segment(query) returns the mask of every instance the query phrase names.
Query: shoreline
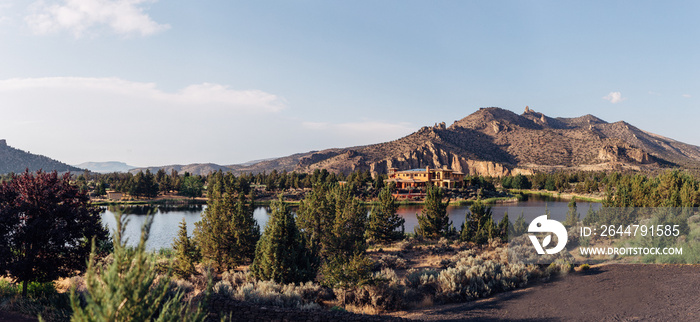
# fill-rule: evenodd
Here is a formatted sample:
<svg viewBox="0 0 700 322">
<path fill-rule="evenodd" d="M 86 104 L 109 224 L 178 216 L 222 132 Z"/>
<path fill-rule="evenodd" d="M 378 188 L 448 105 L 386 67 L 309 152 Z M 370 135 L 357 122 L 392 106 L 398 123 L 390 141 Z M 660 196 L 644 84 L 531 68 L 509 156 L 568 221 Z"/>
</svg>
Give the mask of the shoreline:
<svg viewBox="0 0 700 322">
<path fill-rule="evenodd" d="M 570 200 L 574 198 L 579 201 L 601 203 L 605 197 L 601 197 L 572 193 L 566 193 L 553 192 L 545 190 L 519 189 L 509 189 L 508 192 L 513 196 L 487 198 L 480 200 L 485 204 L 497 204 L 516 203 L 522 200 L 518 195 L 526 195 L 541 196 L 565 200 Z M 93 205 L 100 206 L 129 205 L 206 205 L 208 201 L 204 196 L 197 198 L 168 198 L 152 199 L 130 200 L 108 200 L 98 199 L 92 201 Z M 456 200 L 450 200 L 449 206 L 463 206 L 470 205 L 478 200 L 473 199 L 460 199 Z M 423 205 L 425 201 L 403 200 L 397 200 L 397 205 Z M 260 206 L 269 206 L 272 200 L 255 200 L 253 205 Z M 296 200 L 285 200 L 285 202 L 293 206 L 299 205 L 300 201 Z M 362 201 L 363 204 L 367 206 L 378 204 L 378 201 Z"/>
<path fill-rule="evenodd" d="M 564 192 L 564 193 L 548 191 L 546 190 L 519 189 L 509 189 L 508 192 L 528 195 L 532 195 L 549 197 L 564 200 L 570 200 L 574 198 L 578 201 L 594 202 L 598 203 L 602 203 L 605 197 L 598 197 L 591 195 L 585 195 L 581 194 Z"/>
<path fill-rule="evenodd" d="M 208 201 L 206 198 L 198 198 L 194 199 L 151 199 L 135 200 L 113 201 L 97 200 L 92 202 L 93 205 L 100 206 L 129 205 L 206 205 Z M 497 197 L 482 199 L 481 201 L 485 204 L 495 204 L 516 203 L 521 200 L 516 196 L 510 197 Z M 470 205 L 478 200 L 471 200 L 459 199 L 461 200 L 450 201 L 449 206 L 459 206 Z M 423 205 L 425 201 L 397 201 L 397 205 Z M 257 206 L 269 206 L 272 200 L 257 200 L 252 203 Z M 360 201 L 367 206 L 379 204 L 379 201 Z M 300 201 L 294 200 L 289 201 L 285 199 L 285 203 L 295 206 L 299 205 Z"/>
</svg>

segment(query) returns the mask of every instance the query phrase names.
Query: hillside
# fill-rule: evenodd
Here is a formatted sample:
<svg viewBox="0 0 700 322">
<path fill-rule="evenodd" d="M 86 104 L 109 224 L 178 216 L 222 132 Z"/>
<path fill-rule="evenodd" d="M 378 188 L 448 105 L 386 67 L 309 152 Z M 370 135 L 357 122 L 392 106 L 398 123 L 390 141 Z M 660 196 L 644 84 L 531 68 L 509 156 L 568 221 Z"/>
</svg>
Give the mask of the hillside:
<svg viewBox="0 0 700 322">
<path fill-rule="evenodd" d="M 74 166 L 82 169 L 86 169 L 94 172 L 101 173 L 126 172 L 136 167 L 127 164 L 123 162 L 111 161 L 106 162 L 85 162 Z"/>
<path fill-rule="evenodd" d="M 447 166 L 464 173 L 496 176 L 559 169 L 601 170 L 616 169 L 649 170 L 668 167 L 700 168 L 700 148 L 641 130 L 623 121 L 609 123 L 592 115 L 573 118 L 550 117 L 528 108 L 520 115 L 504 109 L 492 107 L 481 109 L 449 126 L 444 123 L 422 128 L 416 132 L 394 141 L 364 146 L 330 149 L 297 154 L 281 158 L 262 161 L 254 164 L 219 166 L 223 171 L 233 171 L 239 173 L 278 170 L 309 172 L 319 169 L 346 173 L 358 170 L 369 170 L 376 173 L 385 173 L 390 166 L 402 169 Z"/>
<path fill-rule="evenodd" d="M 148 170 L 153 173 L 155 173 L 161 169 L 163 169 L 166 173 L 170 174 L 172 171 L 176 171 L 180 174 L 187 172 L 193 175 L 205 175 L 210 173 L 219 171 L 220 170 L 226 172 L 232 171 L 231 168 L 211 163 L 206 163 L 204 164 L 174 165 L 160 166 L 156 166 L 141 168 L 130 169 L 129 172 L 133 174 L 144 171 Z"/>
<path fill-rule="evenodd" d="M 18 173 L 24 172 L 27 168 L 31 171 L 36 171 L 41 169 L 48 172 L 55 170 L 59 172 L 64 172 L 68 171 L 75 172 L 81 172 L 84 170 L 49 158 L 45 156 L 32 154 L 9 146 L 7 145 L 6 140 L 2 139 L 0 142 L 0 173 L 5 174 L 13 172 Z"/>
</svg>

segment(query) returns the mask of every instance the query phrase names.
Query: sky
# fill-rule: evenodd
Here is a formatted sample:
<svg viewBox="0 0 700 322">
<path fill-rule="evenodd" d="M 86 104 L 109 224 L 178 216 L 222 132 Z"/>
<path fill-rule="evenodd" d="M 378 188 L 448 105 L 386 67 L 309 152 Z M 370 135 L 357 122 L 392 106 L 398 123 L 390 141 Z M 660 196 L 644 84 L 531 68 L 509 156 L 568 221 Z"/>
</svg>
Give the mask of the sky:
<svg viewBox="0 0 700 322">
<path fill-rule="evenodd" d="M 484 107 L 498 106 L 521 114 L 526 106 L 552 117 L 570 117 L 593 114 L 609 122 L 624 120 L 642 129 L 691 144 L 700 145 L 696 122 L 700 117 L 700 2 L 692 1 L 362 1 L 263 0 L 249 1 L 114 0 L 0 0 L 0 136 L 11 146 L 72 164 L 90 161 L 121 161 L 136 166 L 149 166 L 211 162 L 225 165 L 310 151 L 391 141 L 438 122 L 452 123 Z"/>
</svg>

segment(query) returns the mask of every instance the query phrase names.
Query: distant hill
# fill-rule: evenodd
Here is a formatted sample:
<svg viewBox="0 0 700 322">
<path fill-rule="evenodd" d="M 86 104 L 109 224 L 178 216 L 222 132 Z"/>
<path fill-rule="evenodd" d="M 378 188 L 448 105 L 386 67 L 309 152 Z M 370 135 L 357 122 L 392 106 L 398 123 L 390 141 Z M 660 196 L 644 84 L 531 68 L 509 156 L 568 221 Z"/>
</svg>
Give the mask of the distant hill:
<svg viewBox="0 0 700 322">
<path fill-rule="evenodd" d="M 228 167 L 210 163 L 204 164 L 175 165 L 160 166 L 156 166 L 132 169 L 128 171 L 134 174 L 140 172 L 144 172 L 147 170 L 155 174 L 158 170 L 163 169 L 166 173 L 170 174 L 174 170 L 181 174 L 187 172 L 193 175 L 206 175 L 213 172 L 221 171 L 228 172 L 232 171 L 232 169 Z"/>
<path fill-rule="evenodd" d="M 446 166 L 469 174 L 500 176 L 519 173 L 527 174 L 536 171 L 549 171 L 557 169 L 592 170 L 626 169 L 639 170 L 649 170 L 671 167 L 700 168 L 700 147 L 680 142 L 639 129 L 623 121 L 609 123 L 590 114 L 573 118 L 550 117 L 528 108 L 520 115 L 504 109 L 492 107 L 481 109 L 449 126 L 444 123 L 424 127 L 409 135 L 390 142 L 346 148 L 337 148 L 296 154 L 281 158 L 265 160 L 257 163 L 222 166 L 208 164 L 205 169 L 200 165 L 190 165 L 190 173 L 197 173 L 198 169 L 232 171 L 237 173 L 270 171 L 274 169 L 303 172 L 311 172 L 318 169 L 347 173 L 359 170 L 369 170 L 375 173 L 384 173 L 391 167 L 403 169 Z"/>
<path fill-rule="evenodd" d="M 94 172 L 101 173 L 126 172 L 137 167 L 126 164 L 125 162 L 112 161 L 106 162 L 85 162 L 74 166 L 76 167 L 89 170 Z"/>
<path fill-rule="evenodd" d="M 82 172 L 82 169 L 54 160 L 45 156 L 33 154 L 8 146 L 6 140 L 2 139 L 0 142 L 0 173 L 5 174 L 13 172 L 18 173 L 24 172 L 27 168 L 31 171 L 36 171 L 41 169 L 48 172 L 55 170 L 59 172 Z"/>
</svg>

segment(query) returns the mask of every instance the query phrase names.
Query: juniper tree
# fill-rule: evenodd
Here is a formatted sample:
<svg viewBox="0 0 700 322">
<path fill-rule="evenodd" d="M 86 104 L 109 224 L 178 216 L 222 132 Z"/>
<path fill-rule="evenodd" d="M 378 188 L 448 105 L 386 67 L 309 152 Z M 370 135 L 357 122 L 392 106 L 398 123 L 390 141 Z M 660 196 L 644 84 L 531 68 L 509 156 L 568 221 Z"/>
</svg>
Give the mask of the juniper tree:
<svg viewBox="0 0 700 322">
<path fill-rule="evenodd" d="M 507 241 L 510 238 L 514 236 L 514 232 L 513 225 L 510 221 L 509 219 L 508 212 L 506 211 L 503 218 L 502 219 L 499 223 L 497 229 L 497 237 L 501 238 L 503 241 Z"/>
<path fill-rule="evenodd" d="M 521 235 L 525 233 L 528 229 L 528 225 L 525 220 L 523 211 L 521 213 L 516 220 L 513 226 L 513 232 L 512 237 L 516 237 Z"/>
<path fill-rule="evenodd" d="M 331 193 L 331 184 L 314 184 L 312 189 L 299 204 L 297 215 L 298 223 L 300 228 L 309 239 L 311 248 L 316 251 L 321 251 L 325 240 L 326 240 L 335 219 L 335 200 Z"/>
<path fill-rule="evenodd" d="M 344 187 L 335 187 L 332 194 L 335 201 L 335 216 L 333 224 L 325 244 L 325 255 L 349 257 L 357 253 L 363 253 L 366 249 L 366 241 L 365 236 L 367 217 L 367 210 L 360 200 L 352 196 L 350 190 Z"/>
<path fill-rule="evenodd" d="M 401 218 L 397 213 L 398 206 L 396 202 L 396 198 L 392 195 L 393 186 L 386 186 L 380 190 L 378 197 L 379 205 L 373 206 L 370 212 L 367 232 L 368 238 L 383 242 L 388 242 L 399 239 L 403 237 L 405 219 Z M 397 230 L 401 227 L 401 231 Z"/>
<path fill-rule="evenodd" d="M 298 230 L 294 217 L 280 197 L 270 204 L 271 214 L 264 231 L 256 246 L 255 258 L 250 268 L 253 275 L 259 280 L 273 280 L 279 283 L 300 283 L 315 279 L 315 261 L 311 252 L 307 247 L 305 239 Z"/>
<path fill-rule="evenodd" d="M 465 221 L 462 226 L 460 237 L 462 240 L 476 242 L 474 243 L 481 244 L 487 242 L 489 238 L 497 237 L 497 227 L 495 227 L 492 216 L 492 208 L 485 205 L 481 200 L 476 200 L 470 207 L 465 216 Z"/>
<path fill-rule="evenodd" d="M 576 198 L 572 198 L 570 202 L 568 204 L 568 210 L 564 224 L 567 228 L 572 227 L 577 225 L 579 220 L 580 220 L 580 215 L 577 210 Z"/>
<path fill-rule="evenodd" d="M 173 243 L 172 247 L 176 255 L 177 265 L 175 268 L 175 274 L 181 278 L 186 278 L 196 273 L 195 265 L 200 256 L 198 248 L 194 242 L 187 234 L 187 224 L 184 218 L 183 218 L 180 224 L 178 234 Z"/>
<path fill-rule="evenodd" d="M 203 260 L 215 267 L 220 271 L 227 270 L 254 258 L 255 247 L 260 235 L 259 227 L 253 216 L 252 197 L 247 197 L 241 193 L 237 195 L 231 186 L 219 179 L 212 183 L 212 188 L 209 192 L 207 208 L 203 213 L 200 221 L 195 224 L 194 239 L 200 249 Z"/>
<path fill-rule="evenodd" d="M 203 185 L 202 179 L 198 176 L 188 176 L 183 178 L 180 188 L 179 192 L 181 195 L 193 198 L 201 197 L 203 189 Z"/>
<path fill-rule="evenodd" d="M 90 252 L 90 240 L 96 238 L 98 243 L 103 243 L 107 238 L 108 233 L 101 223 L 100 211 L 91 205 L 87 194 L 71 183 L 69 173 L 59 177 L 56 172 L 48 173 L 39 171 L 34 174 L 27 171 L 20 175 L 12 175 L 10 180 L 0 184 L 0 275 L 8 276 L 22 283 L 22 295 L 26 296 L 28 282 L 49 282 L 62 277 L 72 276 L 77 271 L 85 269 Z"/>
<path fill-rule="evenodd" d="M 356 254 L 350 257 L 336 256 L 328 259 L 321 269 L 321 280 L 322 284 L 331 287 L 339 287 L 344 291 L 343 302 L 345 306 L 347 290 L 351 288 L 371 284 L 375 281 L 372 275 L 372 268 L 373 264 L 370 258 L 364 254 Z"/>
<path fill-rule="evenodd" d="M 317 184 L 300 204 L 297 216 L 300 228 L 311 242 L 311 249 L 323 258 L 340 254 L 351 255 L 358 251 L 363 252 L 366 246 L 364 236 L 366 227 L 367 213 L 363 203 L 350 194 L 350 188 L 342 186 L 325 184 Z"/>
<path fill-rule="evenodd" d="M 450 224 L 449 217 L 447 213 L 447 207 L 449 204 L 449 200 L 443 203 L 444 194 L 440 187 L 428 186 L 425 200 L 421 215 L 417 216 L 419 226 L 415 228 L 416 234 L 428 238 L 437 238 L 446 235 L 449 231 Z"/>
<path fill-rule="evenodd" d="M 90 321 L 203 321 L 206 315 L 199 306 L 195 312 L 190 309 L 190 303 L 182 301 L 184 295 L 181 291 L 177 292 L 172 296 L 168 296 L 170 288 L 170 275 L 158 276 L 153 256 L 146 252 L 146 244 L 154 217 L 148 216 L 142 229 L 139 244 L 134 248 L 127 247 L 125 242 L 122 238 L 128 221 L 122 213 L 116 214 L 117 229 L 114 233 L 114 249 L 112 262 L 105 267 L 99 269 L 95 254 L 94 242 L 85 278 L 86 292 L 82 293 L 83 301 L 79 297 L 75 288 L 71 289 L 70 299 L 73 312 L 71 321 L 75 322 Z"/>
</svg>

